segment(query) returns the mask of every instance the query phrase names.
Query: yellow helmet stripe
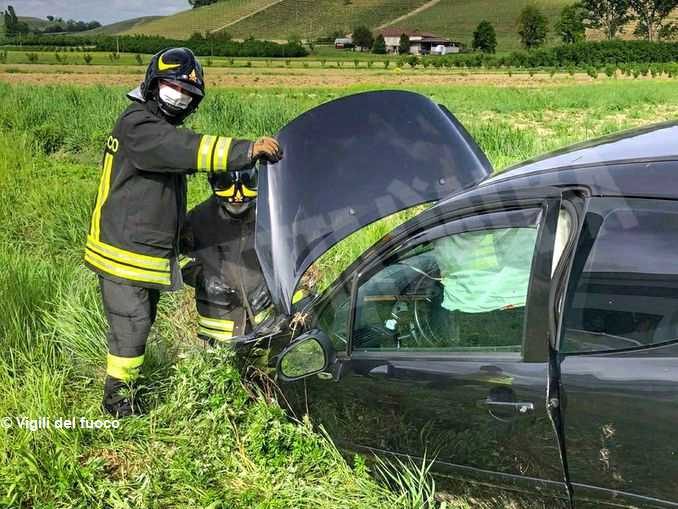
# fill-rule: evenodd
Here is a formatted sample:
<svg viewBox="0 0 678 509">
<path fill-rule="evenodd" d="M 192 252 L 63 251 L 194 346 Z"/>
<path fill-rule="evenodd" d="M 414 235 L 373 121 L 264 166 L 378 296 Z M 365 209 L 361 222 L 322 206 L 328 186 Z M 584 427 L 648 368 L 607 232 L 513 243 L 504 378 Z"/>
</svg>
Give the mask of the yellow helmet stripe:
<svg viewBox="0 0 678 509">
<path fill-rule="evenodd" d="M 216 196 L 228 197 L 232 196 L 234 194 L 235 190 L 235 185 L 231 186 L 227 189 L 222 191 L 215 191 Z"/>
<path fill-rule="evenodd" d="M 160 55 L 158 62 L 158 67 L 160 71 L 162 71 L 179 68 L 182 64 L 168 64 L 163 61 L 163 56 L 165 55 Z"/>
</svg>

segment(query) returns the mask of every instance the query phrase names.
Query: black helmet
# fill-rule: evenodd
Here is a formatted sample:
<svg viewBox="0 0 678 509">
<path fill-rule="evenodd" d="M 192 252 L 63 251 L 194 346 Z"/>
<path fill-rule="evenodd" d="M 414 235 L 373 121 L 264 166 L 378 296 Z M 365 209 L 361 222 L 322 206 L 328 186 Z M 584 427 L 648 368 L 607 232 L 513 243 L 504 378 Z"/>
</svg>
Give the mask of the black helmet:
<svg viewBox="0 0 678 509">
<path fill-rule="evenodd" d="M 208 176 L 208 180 L 214 193 L 231 216 L 240 216 L 255 206 L 257 197 L 258 179 L 258 172 L 257 167 L 243 171 L 211 172 Z"/>
<path fill-rule="evenodd" d="M 205 87 L 202 67 L 191 50 L 186 48 L 172 48 L 161 51 L 152 57 L 146 72 L 145 79 L 137 89 L 127 95 L 132 99 L 144 102 L 157 99 L 158 83 L 161 79 L 176 85 L 191 95 L 193 99 L 186 109 L 175 109 L 171 104 L 164 104 L 158 100 L 162 112 L 171 117 L 181 117 L 181 121 L 195 110 L 205 95 Z"/>
</svg>

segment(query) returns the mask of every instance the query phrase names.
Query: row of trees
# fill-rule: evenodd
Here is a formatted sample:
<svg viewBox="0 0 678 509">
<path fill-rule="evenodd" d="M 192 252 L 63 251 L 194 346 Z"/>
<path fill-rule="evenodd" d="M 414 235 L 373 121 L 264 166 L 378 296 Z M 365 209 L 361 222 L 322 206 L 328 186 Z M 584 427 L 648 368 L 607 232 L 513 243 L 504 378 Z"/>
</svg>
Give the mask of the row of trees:
<svg viewBox="0 0 678 509">
<path fill-rule="evenodd" d="M 80 32 L 96 28 L 101 27 L 101 23 L 94 21 L 89 22 L 70 20 L 65 21 L 61 18 L 57 18 L 53 16 L 47 16 L 48 24 L 41 28 L 39 27 L 31 28 L 28 23 L 19 21 L 13 6 L 9 5 L 6 11 L 2 12 L 6 37 L 15 37 L 32 33 L 36 34 L 45 33 L 63 33 L 61 32 L 73 33 Z"/>
<path fill-rule="evenodd" d="M 63 48 L 68 47 L 81 47 L 96 51 L 116 52 L 120 51 L 143 54 L 152 54 L 169 47 L 183 46 L 192 49 L 197 55 L 206 56 L 290 58 L 306 56 L 308 52 L 299 42 L 280 44 L 269 41 L 256 40 L 251 38 L 241 42 L 198 37 L 193 37 L 189 41 L 169 39 L 158 36 L 108 36 L 30 35 L 22 40 L 23 47 Z"/>
<path fill-rule="evenodd" d="M 98 28 L 102 26 L 100 22 L 96 21 L 84 22 L 86 21 L 77 21 L 72 19 L 64 20 L 63 18 L 51 16 L 47 16 L 47 20 L 51 23 L 40 30 L 36 30 L 35 32 L 50 33 L 63 33 L 61 32 L 74 33 L 81 32 Z"/>
<path fill-rule="evenodd" d="M 194 9 L 197 8 L 213 4 L 224 0 L 188 0 L 188 2 Z"/>
<path fill-rule="evenodd" d="M 572 44 L 585 40 L 585 32 L 587 28 L 602 30 L 607 40 L 612 40 L 624 31 L 629 23 L 636 21 L 634 35 L 652 41 L 673 39 L 678 33 L 678 26 L 668 18 L 674 9 L 678 7 L 678 0 L 583 0 L 574 4 L 564 7 L 554 27 L 556 32 L 565 44 Z M 523 46 L 529 50 L 544 45 L 549 28 L 547 19 L 539 9 L 533 6 L 526 6 L 517 20 L 518 30 Z"/>
</svg>

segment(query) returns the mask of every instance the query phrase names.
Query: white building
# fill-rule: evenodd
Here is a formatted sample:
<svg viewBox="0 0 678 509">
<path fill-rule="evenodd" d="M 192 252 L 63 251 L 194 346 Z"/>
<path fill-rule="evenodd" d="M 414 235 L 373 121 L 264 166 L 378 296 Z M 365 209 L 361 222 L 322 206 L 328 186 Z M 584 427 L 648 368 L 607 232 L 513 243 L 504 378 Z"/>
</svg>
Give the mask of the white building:
<svg viewBox="0 0 678 509">
<path fill-rule="evenodd" d="M 415 54 L 441 54 L 456 53 L 460 52 L 462 48 L 462 44 L 431 33 L 421 32 L 417 30 L 409 30 L 400 28 L 388 27 L 378 32 L 384 36 L 387 53 L 399 53 L 400 38 L 404 34 L 408 36 L 410 43 L 410 53 Z"/>
</svg>

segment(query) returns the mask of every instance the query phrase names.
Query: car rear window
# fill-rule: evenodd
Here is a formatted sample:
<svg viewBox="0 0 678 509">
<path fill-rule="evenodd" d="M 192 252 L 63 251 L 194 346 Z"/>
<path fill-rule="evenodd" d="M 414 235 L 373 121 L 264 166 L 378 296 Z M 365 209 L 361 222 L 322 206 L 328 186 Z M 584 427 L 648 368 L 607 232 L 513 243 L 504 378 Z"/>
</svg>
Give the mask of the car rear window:
<svg viewBox="0 0 678 509">
<path fill-rule="evenodd" d="M 627 199 L 593 199 L 587 213 L 570 277 L 565 305 L 563 334 L 560 350 L 567 353 L 607 351 L 645 347 L 678 339 L 678 203 L 670 201 Z"/>
</svg>

